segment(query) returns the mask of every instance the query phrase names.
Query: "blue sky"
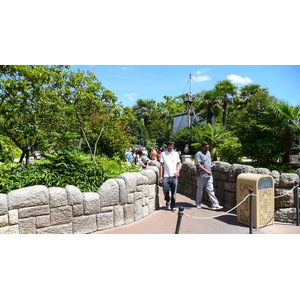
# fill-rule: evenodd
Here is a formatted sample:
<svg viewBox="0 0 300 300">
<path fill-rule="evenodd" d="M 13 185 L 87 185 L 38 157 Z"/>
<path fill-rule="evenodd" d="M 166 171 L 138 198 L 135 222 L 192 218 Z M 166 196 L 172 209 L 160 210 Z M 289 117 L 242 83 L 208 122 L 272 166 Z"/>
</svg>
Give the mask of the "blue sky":
<svg viewBox="0 0 300 300">
<path fill-rule="evenodd" d="M 155 99 L 157 102 L 164 101 L 163 96 L 176 96 L 189 91 L 188 79 L 190 72 L 193 78 L 192 85 L 192 92 L 195 93 L 212 89 L 217 82 L 225 79 L 229 79 L 239 87 L 248 84 L 258 84 L 269 89 L 270 94 L 279 99 L 285 100 L 292 105 L 300 105 L 300 65 L 77 65 L 73 65 L 72 69 L 90 70 L 96 75 L 104 87 L 115 93 L 119 100 L 126 106 L 130 106 L 134 105 L 137 99 Z"/>
</svg>

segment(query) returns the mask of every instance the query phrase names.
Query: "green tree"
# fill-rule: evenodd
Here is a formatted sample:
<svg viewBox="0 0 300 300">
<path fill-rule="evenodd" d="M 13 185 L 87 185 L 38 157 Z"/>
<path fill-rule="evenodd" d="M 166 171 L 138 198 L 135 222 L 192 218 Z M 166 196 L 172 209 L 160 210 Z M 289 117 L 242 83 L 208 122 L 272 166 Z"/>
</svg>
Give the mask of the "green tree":
<svg viewBox="0 0 300 300">
<path fill-rule="evenodd" d="M 22 151 L 20 162 L 25 156 L 27 163 L 31 153 L 35 148 L 41 136 L 41 127 L 44 122 L 44 111 L 47 111 L 48 101 L 48 86 L 53 68 L 46 66 L 5 66 L 0 66 L 0 95 L 1 99 L 0 114 L 0 127 L 3 133 L 13 141 Z"/>
<path fill-rule="evenodd" d="M 210 146 L 210 150 L 213 160 L 217 160 L 218 156 L 220 156 L 220 149 L 226 145 L 237 145 L 238 143 L 238 138 L 233 136 L 233 133 L 225 129 L 224 127 L 220 126 L 212 126 L 212 125 L 208 123 L 207 125 L 201 125 L 200 127 L 202 132 L 201 134 L 202 140 L 198 142 L 194 143 L 192 143 L 192 146 L 196 149 L 201 149 L 201 145 L 204 139 Z"/>
<path fill-rule="evenodd" d="M 300 106 L 291 106 L 285 101 L 282 100 L 271 104 L 271 109 L 274 110 L 277 117 L 276 124 L 278 129 L 278 133 L 281 138 L 283 155 L 282 160 L 283 163 L 287 163 L 290 162 L 290 158 L 292 146 L 300 132 Z"/>
<path fill-rule="evenodd" d="M 136 116 L 138 119 L 143 121 L 146 128 L 147 129 L 149 128 L 150 122 L 150 117 L 155 113 L 156 105 L 156 101 L 152 99 L 153 100 L 145 99 L 147 100 L 139 99 L 138 99 L 136 103 L 133 107 L 133 111 Z"/>
<path fill-rule="evenodd" d="M 222 123 L 223 121 L 223 125 L 227 130 L 227 124 L 228 106 L 230 99 L 228 96 L 234 97 L 233 96 L 237 95 L 237 86 L 236 86 L 229 80 L 224 80 L 217 83 L 214 88 L 216 93 L 221 97 L 222 102 L 223 114 L 223 118 Z"/>
<path fill-rule="evenodd" d="M 277 130 L 278 130 L 276 118 L 277 118 L 274 112 L 271 108 L 271 104 L 275 101 L 274 97 L 270 96 L 268 90 L 265 88 L 261 88 L 254 93 L 254 94 L 250 96 L 244 108 L 236 115 L 234 120 L 230 124 L 230 128 L 239 139 L 242 145 L 243 154 L 248 157 L 250 157 L 254 160 L 261 166 L 268 166 L 275 163 L 279 159 L 282 157 L 282 150 L 280 138 L 278 137 Z"/>
<path fill-rule="evenodd" d="M 207 123 L 212 124 L 214 123 L 216 117 L 222 109 L 220 105 L 219 93 L 214 89 L 204 92 L 202 99 L 198 105 L 197 108 L 196 112 L 204 114 L 204 118 L 203 118 Z"/>
</svg>

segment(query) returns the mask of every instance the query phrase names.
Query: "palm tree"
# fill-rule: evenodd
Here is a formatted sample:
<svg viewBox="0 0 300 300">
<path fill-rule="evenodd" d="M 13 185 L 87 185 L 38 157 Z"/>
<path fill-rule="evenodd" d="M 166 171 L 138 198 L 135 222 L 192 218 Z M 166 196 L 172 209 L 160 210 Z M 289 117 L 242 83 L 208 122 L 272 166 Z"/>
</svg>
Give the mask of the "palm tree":
<svg viewBox="0 0 300 300">
<path fill-rule="evenodd" d="M 222 100 L 223 106 L 223 125 L 227 130 L 227 122 L 228 106 L 229 101 L 230 103 L 230 99 L 227 95 L 232 96 L 238 95 L 237 94 L 238 87 L 233 84 L 230 80 L 224 80 L 219 82 L 215 85 L 215 89 L 217 93 L 218 93 Z"/>
<path fill-rule="evenodd" d="M 300 133 L 300 106 L 293 106 L 289 105 L 286 101 L 281 100 L 271 104 L 271 108 L 275 111 L 279 121 L 279 126 L 281 133 L 282 144 L 284 153 L 282 160 L 282 162 L 287 163 L 290 161 L 290 155 L 292 146 L 296 138 Z"/>
<path fill-rule="evenodd" d="M 214 127 L 210 124 L 208 124 L 202 127 L 202 136 L 210 146 L 210 150 L 212 157 L 213 160 L 217 160 L 217 158 L 219 155 L 219 148 L 226 143 L 233 142 L 237 142 L 238 138 L 237 137 L 233 137 L 232 132 L 228 131 L 223 127 Z M 201 146 L 202 142 L 200 143 L 196 143 L 192 144 L 192 147 L 194 147 L 198 149 L 202 147 Z"/>
<path fill-rule="evenodd" d="M 217 111 L 220 109 L 220 103 L 218 100 L 218 92 L 217 94 L 216 90 L 211 90 L 206 92 L 205 93 L 203 97 L 203 98 L 206 104 L 207 114 L 207 123 L 212 124 L 213 126 L 213 121 Z"/>
<path fill-rule="evenodd" d="M 140 119 L 143 120 L 145 126 L 148 130 L 149 124 L 149 118 L 154 114 L 156 107 L 156 101 L 152 99 L 153 100 L 147 100 L 149 99 L 144 100 L 142 99 L 138 99 L 136 105 L 133 106 L 133 111 L 136 116 Z"/>
</svg>

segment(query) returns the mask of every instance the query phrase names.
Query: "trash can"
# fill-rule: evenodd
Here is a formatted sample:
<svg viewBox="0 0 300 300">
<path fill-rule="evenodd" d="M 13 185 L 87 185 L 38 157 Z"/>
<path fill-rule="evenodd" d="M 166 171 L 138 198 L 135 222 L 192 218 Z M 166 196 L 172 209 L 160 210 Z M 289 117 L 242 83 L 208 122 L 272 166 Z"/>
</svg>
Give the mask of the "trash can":
<svg viewBox="0 0 300 300">
<path fill-rule="evenodd" d="M 240 174 L 237 178 L 237 204 L 241 202 L 249 193 L 249 189 L 253 189 L 253 193 L 257 196 L 253 196 L 253 227 L 258 228 L 274 224 L 274 182 L 273 177 L 269 175 L 261 174 L 243 173 L 245 174 Z M 250 199 L 249 198 L 237 207 L 237 221 L 241 223 L 249 225 L 250 223 L 250 210 L 249 203 Z"/>
</svg>

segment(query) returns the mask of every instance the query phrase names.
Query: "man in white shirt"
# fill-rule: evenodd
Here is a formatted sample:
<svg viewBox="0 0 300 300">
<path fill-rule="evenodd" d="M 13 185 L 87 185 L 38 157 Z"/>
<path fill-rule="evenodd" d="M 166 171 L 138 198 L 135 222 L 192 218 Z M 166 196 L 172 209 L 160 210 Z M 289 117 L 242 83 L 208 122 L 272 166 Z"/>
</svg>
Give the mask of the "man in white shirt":
<svg viewBox="0 0 300 300">
<path fill-rule="evenodd" d="M 167 145 L 167 149 L 162 153 L 160 161 L 160 180 L 163 184 L 163 189 L 164 195 L 166 202 L 166 206 L 167 210 L 171 205 L 171 209 L 174 213 L 176 210 L 176 194 L 178 182 L 179 173 L 181 166 L 180 158 L 178 152 L 174 150 L 174 141 L 169 141 Z M 170 196 L 170 191 L 171 193 L 171 199 Z"/>
</svg>

